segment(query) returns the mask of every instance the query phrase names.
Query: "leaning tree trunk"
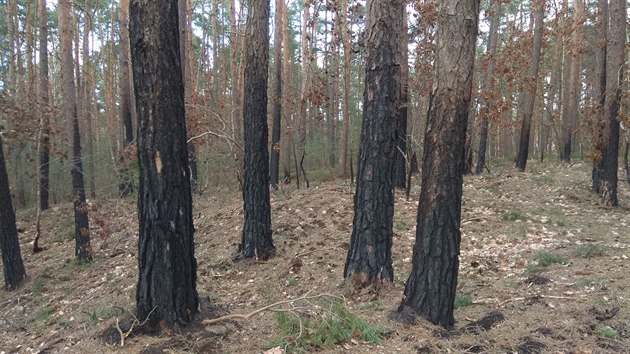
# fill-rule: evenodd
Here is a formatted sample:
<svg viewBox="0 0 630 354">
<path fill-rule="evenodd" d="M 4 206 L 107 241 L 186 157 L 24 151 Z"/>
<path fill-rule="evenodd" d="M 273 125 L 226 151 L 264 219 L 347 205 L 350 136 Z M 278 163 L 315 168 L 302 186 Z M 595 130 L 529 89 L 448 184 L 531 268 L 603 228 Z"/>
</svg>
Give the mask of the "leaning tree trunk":
<svg viewBox="0 0 630 354">
<path fill-rule="evenodd" d="M 244 206 L 244 223 L 241 244 L 241 252 L 243 257 L 267 260 L 275 250 L 272 239 L 269 181 L 269 156 L 267 148 L 268 140 L 267 113 L 268 51 L 269 43 L 268 34 L 269 0 L 251 0 L 250 3 L 246 29 L 247 43 L 245 53 L 244 93 L 243 108 L 244 115 L 245 159 L 243 194 Z"/>
<path fill-rule="evenodd" d="M 605 102 L 604 116 L 606 121 L 603 142 L 606 149 L 603 157 L 600 193 L 603 204 L 609 206 L 618 206 L 617 190 L 618 178 L 618 158 L 620 127 L 618 117 L 620 112 L 625 56 L 626 30 L 626 0 L 611 0 L 609 4 L 610 21 L 608 38 L 606 74 L 607 94 Z"/>
<path fill-rule="evenodd" d="M 543 0 L 538 0 L 533 3 L 534 7 L 534 40 L 529 71 L 524 81 L 524 92 L 522 93 L 518 108 L 522 123 L 521 128 L 519 146 L 519 151 L 516 163 L 516 167 L 519 171 L 524 172 L 526 167 L 529 151 L 530 132 L 537 86 L 540 63 L 542 37 L 545 11 L 545 4 Z"/>
<path fill-rule="evenodd" d="M 491 102 L 489 96 L 494 90 L 494 72 L 498 43 L 498 38 L 499 22 L 501 10 L 501 2 L 498 1 L 494 3 L 492 13 L 486 53 L 487 57 L 487 65 L 483 83 L 481 98 L 482 106 L 480 111 L 481 117 L 481 121 L 478 156 L 477 164 L 475 170 L 475 174 L 482 174 L 485 164 L 487 149 L 487 145 L 489 125 L 490 106 Z"/>
<path fill-rule="evenodd" d="M 277 189 L 279 181 L 279 170 L 281 146 L 280 147 L 281 129 L 282 95 L 282 45 L 283 31 L 281 30 L 282 24 L 282 19 L 284 0 L 276 0 L 275 28 L 274 37 L 274 64 L 275 68 L 274 77 L 273 121 L 272 128 L 271 150 L 270 171 L 270 183 L 272 188 Z M 289 148 L 282 153 L 289 154 Z"/>
<path fill-rule="evenodd" d="M 14 210 L 12 203 L 7 172 L 4 158 L 1 134 L 0 137 L 0 199 L 2 202 L 0 204 L 0 243 L 4 270 L 5 286 L 6 290 L 15 290 L 26 276 L 25 270 L 21 256 Z"/>
<path fill-rule="evenodd" d="M 466 134 L 468 114 L 471 97 L 476 38 L 478 26 L 479 0 L 446 0 L 439 4 L 437 22 L 435 71 L 436 79 L 433 85 L 433 99 L 430 107 L 425 136 L 421 192 L 418 212 L 416 238 L 413 253 L 411 274 L 408 279 L 401 308 L 408 306 L 436 324 L 451 328 L 454 322 L 453 310 L 457 283 L 461 234 L 461 204 Z"/>
<path fill-rule="evenodd" d="M 597 29 L 597 45 L 595 49 L 596 59 L 596 72 L 595 91 L 597 102 L 597 108 L 595 112 L 594 129 L 592 140 L 593 152 L 592 185 L 592 190 L 596 193 L 600 194 L 602 167 L 603 169 L 603 157 L 606 152 L 606 148 L 603 144 L 603 137 L 606 120 L 604 113 L 606 98 L 606 67 L 607 39 L 609 18 L 608 9 L 608 0 L 598 0 Z"/>
<path fill-rule="evenodd" d="M 385 2 L 370 0 L 367 2 L 365 84 L 363 103 L 364 108 L 360 144 L 360 157 L 357 175 L 354 208 L 353 228 L 344 269 L 344 278 L 352 280 L 354 286 L 361 287 L 391 283 L 394 278 L 391 250 L 393 240 L 394 188 L 394 176 L 395 156 L 397 152 L 397 122 L 401 100 L 401 63 L 403 46 L 401 40 L 403 25 L 400 19 L 405 8 L 403 0 L 393 0 Z"/>
<path fill-rule="evenodd" d="M 187 166 L 188 156 L 186 141 L 184 90 L 179 47 L 177 2 L 164 0 L 132 0 L 130 8 L 130 31 L 132 62 L 138 124 L 137 144 L 140 175 L 138 208 L 139 220 L 138 262 L 139 272 L 136 295 L 137 319 L 144 320 L 151 314 L 150 322 L 153 326 L 189 323 L 197 312 L 199 302 L 196 287 L 196 260 L 194 254 L 194 230 L 192 216 L 192 198 L 190 184 L 190 172 Z"/>
<path fill-rule="evenodd" d="M 79 261 L 89 261 L 93 258 L 90 243 L 88 212 L 82 166 L 80 134 L 76 100 L 76 92 L 73 69 L 74 65 L 72 53 L 72 45 L 70 4 L 69 0 L 60 0 L 58 4 L 59 17 L 60 37 L 61 70 L 62 84 L 63 111 L 71 126 L 72 142 L 72 160 L 71 173 L 73 196 L 75 227 L 75 254 Z"/>
</svg>

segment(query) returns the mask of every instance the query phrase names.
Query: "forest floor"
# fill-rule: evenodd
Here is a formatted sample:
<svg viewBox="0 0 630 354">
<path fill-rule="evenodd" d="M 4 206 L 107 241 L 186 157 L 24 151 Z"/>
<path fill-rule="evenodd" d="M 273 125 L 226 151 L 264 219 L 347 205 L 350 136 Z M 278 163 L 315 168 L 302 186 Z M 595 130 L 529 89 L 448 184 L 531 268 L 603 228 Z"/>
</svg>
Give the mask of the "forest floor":
<svg viewBox="0 0 630 354">
<path fill-rule="evenodd" d="M 419 186 L 413 188 L 410 202 L 399 192 L 396 197 L 393 252 L 395 279 L 393 286 L 376 292 L 350 293 L 342 284 L 342 274 L 352 225 L 354 188 L 344 181 L 313 183 L 309 189 L 286 188 L 272 193 L 273 230 L 277 256 L 265 262 L 232 262 L 232 256 L 239 242 L 242 223 L 242 202 L 237 192 L 209 191 L 194 200 L 196 255 L 198 263 L 198 292 L 203 302 L 197 322 L 179 333 L 147 335 L 132 329 L 122 348 L 116 324 L 127 330 L 134 307 L 137 272 L 137 207 L 134 199 L 94 201 L 91 213 L 94 262 L 82 265 L 74 262 L 73 220 L 70 205 L 56 206 L 44 214 L 42 222 L 44 252 L 31 254 L 35 220 L 33 213 L 18 212 L 18 224 L 28 280 L 17 292 L 0 291 L 0 352 L 145 353 L 283 353 L 277 314 L 300 315 L 304 322 L 326 311 L 324 298 L 283 304 L 272 311 L 263 311 L 245 320 L 233 319 L 205 327 L 199 320 L 230 314 L 246 314 L 273 303 L 299 297 L 326 294 L 342 300 L 335 302 L 381 332 L 380 342 L 368 342 L 355 330 L 350 339 L 317 349 L 308 347 L 303 351 L 363 353 L 499 352 L 630 353 L 630 190 L 624 180 L 620 180 L 619 208 L 602 207 L 590 189 L 590 163 L 582 162 L 566 165 L 530 162 L 527 173 L 517 173 L 510 167 L 494 167 L 491 174 L 465 177 L 464 184 L 461 255 L 455 329 L 447 332 L 418 317 L 412 325 L 390 319 L 400 302 L 410 267 L 414 241 Z M 305 324 L 301 338 L 307 338 L 314 331 Z"/>
</svg>

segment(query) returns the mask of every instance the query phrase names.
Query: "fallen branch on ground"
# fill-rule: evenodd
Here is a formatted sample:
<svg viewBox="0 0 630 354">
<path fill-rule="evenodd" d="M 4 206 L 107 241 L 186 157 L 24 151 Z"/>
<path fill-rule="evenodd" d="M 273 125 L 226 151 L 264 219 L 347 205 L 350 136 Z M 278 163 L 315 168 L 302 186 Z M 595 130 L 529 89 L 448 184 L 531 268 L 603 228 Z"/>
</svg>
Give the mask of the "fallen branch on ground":
<svg viewBox="0 0 630 354">
<path fill-rule="evenodd" d="M 157 307 L 154 307 L 149 313 L 145 319 L 144 321 L 140 322 L 136 316 L 131 313 L 131 311 L 127 310 L 131 315 L 134 319 L 128 331 L 124 332 L 120 327 L 119 323 L 119 319 L 117 316 L 116 321 L 116 327 L 120 335 L 120 343 L 121 347 L 123 347 L 125 343 L 125 339 L 131 334 L 133 329 L 135 325 L 143 326 L 149 320 L 150 316 Z"/>
</svg>

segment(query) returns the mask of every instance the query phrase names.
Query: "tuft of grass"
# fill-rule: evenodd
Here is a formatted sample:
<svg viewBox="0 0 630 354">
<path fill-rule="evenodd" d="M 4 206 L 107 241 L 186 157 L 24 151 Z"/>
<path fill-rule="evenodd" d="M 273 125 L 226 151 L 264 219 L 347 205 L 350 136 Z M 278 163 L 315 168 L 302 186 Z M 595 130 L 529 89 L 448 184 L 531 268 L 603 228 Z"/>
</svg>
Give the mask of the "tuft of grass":
<svg viewBox="0 0 630 354">
<path fill-rule="evenodd" d="M 294 287 L 298 285 L 298 280 L 294 277 L 288 279 L 288 285 L 292 287 Z"/>
<path fill-rule="evenodd" d="M 272 347 L 283 347 L 287 353 L 300 352 L 308 352 L 347 341 L 351 338 L 355 337 L 370 343 L 379 344 L 384 331 L 382 327 L 371 326 L 346 308 L 341 301 L 329 301 L 317 307 L 322 310 L 315 314 L 311 313 L 305 314 L 294 312 L 276 312 L 273 317 L 280 328 L 280 333 L 267 346 Z"/>
<path fill-rule="evenodd" d="M 552 178 L 548 176 L 540 175 L 542 176 L 533 176 L 531 179 L 534 183 L 542 185 L 553 185 L 555 182 L 556 181 Z"/>
<path fill-rule="evenodd" d="M 35 278 L 34 278 L 31 285 L 31 289 L 33 296 L 41 296 L 46 289 L 43 279 L 41 277 L 37 277 Z"/>
<path fill-rule="evenodd" d="M 544 251 L 540 251 L 537 255 L 538 265 L 542 267 L 546 267 L 550 266 L 554 264 L 566 264 L 567 262 L 568 261 L 561 256 L 557 254 L 550 252 Z"/>
<path fill-rule="evenodd" d="M 394 228 L 398 231 L 402 231 L 408 228 L 408 227 L 407 223 L 403 220 L 396 220 L 394 223 Z"/>
<path fill-rule="evenodd" d="M 595 329 L 595 334 L 599 337 L 605 339 L 618 339 L 619 337 L 619 332 L 613 328 L 609 326 L 600 326 Z"/>
<path fill-rule="evenodd" d="M 505 212 L 502 216 L 503 220 L 514 221 L 520 220 L 522 221 L 526 221 L 527 219 L 526 215 L 522 212 L 518 210 L 510 210 Z"/>
<path fill-rule="evenodd" d="M 604 248 L 600 246 L 596 245 L 590 245 L 584 244 L 579 246 L 578 246 L 575 251 L 575 255 L 578 257 L 584 258 L 588 258 L 602 256 L 604 255 Z"/>
<path fill-rule="evenodd" d="M 473 304 L 473 299 L 472 295 L 468 294 L 456 294 L 454 305 L 454 309 L 457 309 L 469 306 Z"/>
<path fill-rule="evenodd" d="M 119 307 L 103 307 L 103 308 L 92 310 L 94 311 L 83 311 L 87 316 L 87 322 L 93 325 L 97 324 L 101 321 L 104 321 L 114 317 L 124 315 L 124 310 Z"/>
<path fill-rule="evenodd" d="M 35 321 L 37 325 L 41 326 L 45 326 L 51 323 L 51 319 L 53 312 L 53 310 L 49 308 L 45 307 L 36 312 L 35 317 Z"/>
<path fill-rule="evenodd" d="M 574 288 L 578 289 L 582 289 L 592 287 L 595 282 L 595 278 L 585 277 L 576 281 L 573 285 Z"/>
</svg>

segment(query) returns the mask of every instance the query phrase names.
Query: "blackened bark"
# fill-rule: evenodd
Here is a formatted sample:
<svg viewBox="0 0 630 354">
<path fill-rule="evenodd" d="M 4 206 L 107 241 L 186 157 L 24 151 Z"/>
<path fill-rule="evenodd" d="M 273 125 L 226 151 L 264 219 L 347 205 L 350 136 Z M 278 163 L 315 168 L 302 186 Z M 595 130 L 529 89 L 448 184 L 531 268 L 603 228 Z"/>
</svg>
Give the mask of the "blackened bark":
<svg viewBox="0 0 630 354">
<path fill-rule="evenodd" d="M 394 198 L 393 194 L 394 184 L 395 156 L 397 152 L 397 121 L 401 100 L 401 62 L 403 46 L 400 40 L 403 27 L 400 17 L 403 0 L 394 0 L 385 2 L 370 0 L 367 3 L 365 85 L 363 100 L 364 109 L 363 114 L 354 208 L 353 228 L 344 270 L 344 279 L 351 278 L 355 286 L 360 287 L 392 282 L 394 278 L 391 253 L 393 230 Z"/>
<path fill-rule="evenodd" d="M 39 180 L 39 204 L 40 212 L 49 209 L 49 184 L 50 162 L 50 125 L 48 108 L 49 100 L 49 83 L 48 79 L 49 71 L 47 50 L 39 50 L 39 93 L 41 100 L 42 113 L 41 120 L 41 130 L 39 150 Z M 40 48 L 47 48 L 48 44 L 48 34 L 47 17 L 46 0 L 40 0 L 39 6 L 40 18 L 40 27 L 39 38 Z"/>
<path fill-rule="evenodd" d="M 626 0 L 610 0 L 609 5 L 610 20 L 608 36 L 606 80 L 607 86 L 607 93 L 604 114 L 604 118 L 606 122 L 603 143 L 606 149 L 603 157 L 600 194 L 604 205 L 613 206 L 618 206 L 617 190 L 618 178 L 618 163 L 620 124 L 618 118 L 621 99 L 625 57 L 626 29 Z"/>
<path fill-rule="evenodd" d="M 481 120 L 479 144 L 478 158 L 475 170 L 476 175 L 482 174 L 485 164 L 486 156 L 489 125 L 490 103 L 487 95 L 494 89 L 493 85 L 494 79 L 494 70 L 496 58 L 498 39 L 499 22 L 501 10 L 501 2 L 496 1 L 493 6 L 490 28 L 488 36 L 488 40 L 486 53 L 487 57 L 487 68 L 484 76 L 483 91 L 487 94 L 481 96 L 482 107 L 480 111 L 481 115 Z"/>
<path fill-rule="evenodd" d="M 186 137 L 184 93 L 179 46 L 177 1 L 157 0 L 132 0 L 130 7 L 130 37 L 138 128 L 137 140 L 140 176 L 138 209 L 139 217 L 139 230 L 138 253 L 139 276 L 136 294 L 137 319 L 144 320 L 151 314 L 149 323 L 153 326 L 189 323 L 198 309 L 198 296 L 196 288 L 196 261 L 194 253 L 194 230 L 192 218 L 192 198 L 190 184 L 190 171 L 187 164 L 188 155 Z"/>
<path fill-rule="evenodd" d="M 468 113 L 471 97 L 476 38 L 478 26 L 479 0 L 446 0 L 439 4 L 436 40 L 437 45 L 435 75 L 441 80 L 434 80 L 433 97 L 430 107 L 425 136 L 422 182 L 417 221 L 416 241 L 414 246 L 412 262 L 413 268 L 406 285 L 401 309 L 407 305 L 433 322 L 448 328 L 454 324 L 453 310 L 457 283 L 461 234 L 461 205 L 464 159 Z"/>
<path fill-rule="evenodd" d="M 15 290 L 19 285 L 26 275 L 21 255 L 14 211 L 11 198 L 7 173 L 3 152 L 2 140 L 0 135 L 0 202 L 0 232 L 0 243 L 4 270 L 5 286 L 6 290 Z"/>
<path fill-rule="evenodd" d="M 90 244 L 88 210 L 86 203 L 86 197 L 84 185 L 81 152 L 80 134 L 76 100 L 76 90 L 74 78 L 74 63 L 72 53 L 71 17 L 69 0 L 61 0 L 58 5 L 59 17 L 62 86 L 63 112 L 71 125 L 72 143 L 72 156 L 71 173 L 75 226 L 75 255 L 79 261 L 90 261 L 92 257 Z"/>
<path fill-rule="evenodd" d="M 281 30 L 282 24 L 282 7 L 285 0 L 276 0 L 276 14 L 275 25 L 274 48 L 275 81 L 274 85 L 273 112 L 272 138 L 271 143 L 270 177 L 270 183 L 272 188 L 277 189 L 279 181 L 280 143 L 281 134 L 282 90 L 282 38 L 283 31 Z M 288 150 L 283 153 L 289 153 Z"/>
<path fill-rule="evenodd" d="M 529 152 L 529 146 L 531 123 L 532 119 L 538 79 L 538 74 L 540 63 L 542 37 L 545 12 L 545 5 L 544 1 L 538 0 L 533 3 L 534 9 L 534 41 L 532 51 L 530 66 L 524 85 L 524 91 L 521 95 L 518 109 L 522 124 L 520 133 L 519 150 L 516 163 L 516 168 L 521 172 L 525 171 Z"/>
<path fill-rule="evenodd" d="M 242 256 L 246 258 L 267 259 L 272 255 L 275 249 L 272 239 L 269 181 L 269 156 L 267 148 L 268 141 L 267 110 L 268 99 L 267 94 L 269 49 L 268 28 L 269 11 L 270 5 L 269 0 L 250 0 L 246 31 L 247 41 L 245 53 L 244 92 L 244 100 L 243 104 L 244 120 L 245 154 L 243 195 L 244 205 L 244 223 L 241 244 Z"/>
<path fill-rule="evenodd" d="M 626 180 L 629 185 L 630 185 L 630 166 L 629 162 L 628 157 L 630 150 L 630 142 L 627 142 L 625 147 L 624 160 L 624 167 L 626 174 Z"/>
<path fill-rule="evenodd" d="M 403 27 L 401 35 L 401 40 L 403 44 L 401 64 L 401 79 L 400 83 L 401 87 L 401 98 L 399 113 L 397 130 L 397 147 L 395 167 L 395 186 L 399 188 L 406 188 L 408 164 L 409 160 L 407 143 L 408 109 L 409 100 L 408 93 L 408 29 L 407 22 L 406 3 L 401 8 L 401 16 L 403 23 Z"/>
<path fill-rule="evenodd" d="M 593 151 L 592 190 L 596 193 L 600 194 L 602 168 L 603 166 L 603 157 L 606 152 L 606 148 L 603 144 L 603 137 L 606 124 L 605 120 L 604 111 L 606 96 L 606 62 L 608 25 L 609 21 L 608 6 L 608 0 L 598 0 L 597 29 L 597 45 L 595 49 L 596 59 L 596 76 L 595 89 L 597 96 L 597 109 L 595 113 L 595 117 L 594 130 L 592 139 Z"/>
</svg>

